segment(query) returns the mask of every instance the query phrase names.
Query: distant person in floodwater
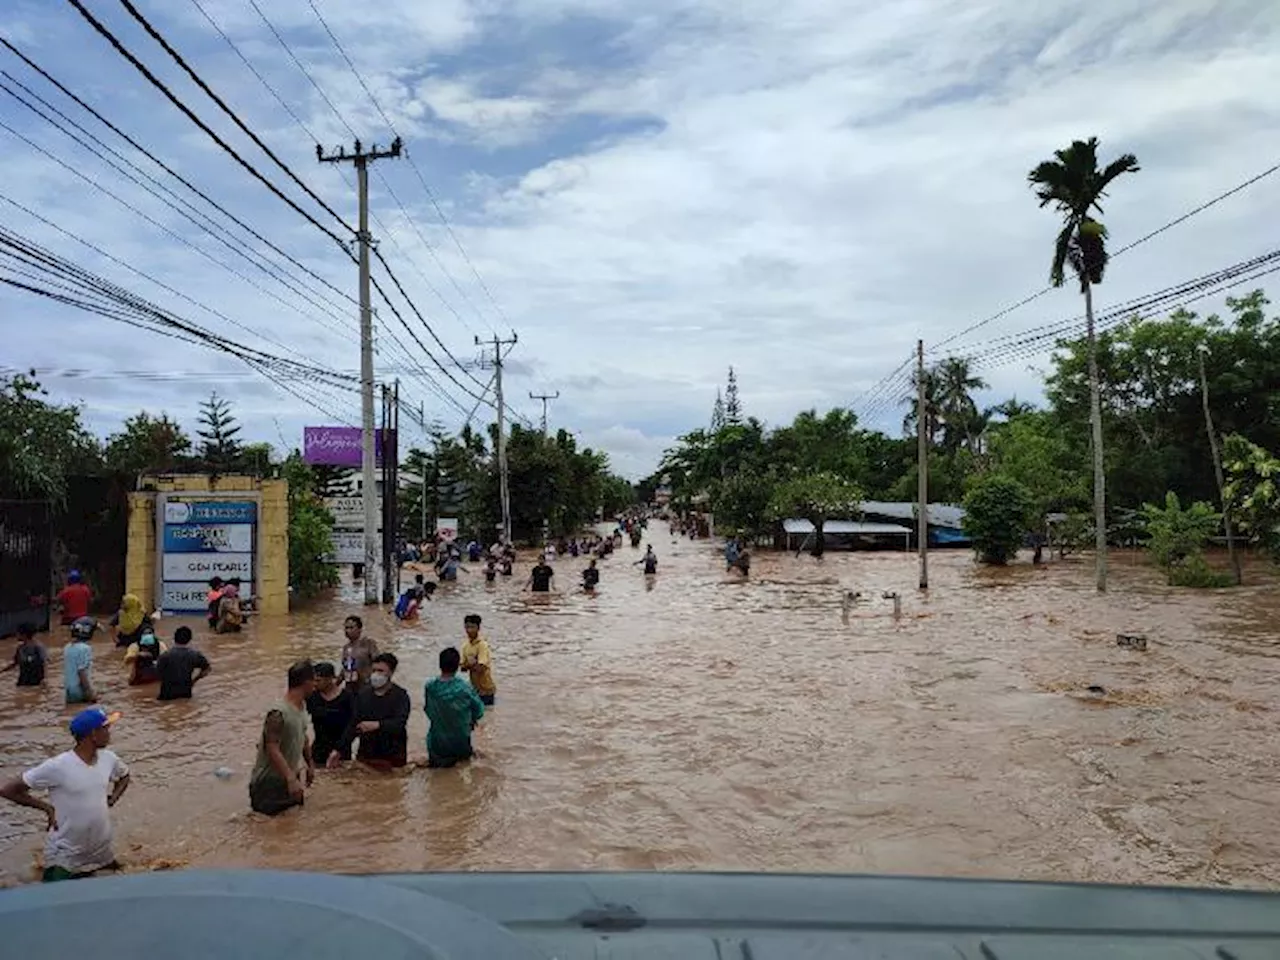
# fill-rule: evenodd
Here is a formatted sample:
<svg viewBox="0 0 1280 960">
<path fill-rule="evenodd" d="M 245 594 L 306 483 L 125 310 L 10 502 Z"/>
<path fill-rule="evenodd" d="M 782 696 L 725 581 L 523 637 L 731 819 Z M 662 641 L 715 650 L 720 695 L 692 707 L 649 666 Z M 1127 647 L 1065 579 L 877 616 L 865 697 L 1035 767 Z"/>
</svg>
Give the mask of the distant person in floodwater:
<svg viewBox="0 0 1280 960">
<path fill-rule="evenodd" d="M 354 695 L 343 682 L 332 663 L 322 662 L 315 664 L 316 689 L 307 697 L 306 708 L 311 717 L 314 731 L 312 750 L 312 761 L 318 765 L 326 764 L 331 753 L 337 748 L 351 723 L 355 708 Z M 338 749 L 340 760 L 347 761 L 351 759 L 351 746 Z"/>
<path fill-rule="evenodd" d="M 223 587 L 217 607 L 217 620 L 214 628 L 217 633 L 222 634 L 241 631 L 244 617 L 238 586 L 234 583 L 229 583 Z"/>
<path fill-rule="evenodd" d="M 29 622 L 25 622 L 18 625 L 16 630 L 19 641 L 12 660 L 1 672 L 18 671 L 17 686 L 38 686 L 43 684 L 45 677 L 45 669 L 48 658 L 48 652 L 44 645 L 36 641 L 36 626 Z"/>
<path fill-rule="evenodd" d="M 407 724 L 411 710 L 408 692 L 391 680 L 399 662 L 393 653 L 381 653 L 373 658 L 369 684 L 356 693 L 352 718 L 342 738 L 330 753 L 326 763 L 329 768 L 340 766 L 342 753 L 349 750 L 354 740 L 359 739 L 360 743 L 355 759 L 378 769 L 402 768 L 407 763 Z"/>
<path fill-rule="evenodd" d="M 218 621 L 218 605 L 222 597 L 224 582 L 221 577 L 215 576 L 208 581 L 209 590 L 206 597 L 207 621 L 210 628 L 215 628 Z"/>
<path fill-rule="evenodd" d="M 258 744 L 256 760 L 250 777 L 249 792 L 251 806 L 254 811 L 272 816 L 304 803 L 304 786 L 310 786 L 314 780 L 314 770 L 307 727 L 306 699 L 315 690 L 315 669 L 310 660 L 293 663 L 287 674 L 288 689 L 282 701 L 269 709 L 265 717 Z"/>
<path fill-rule="evenodd" d="M 470 735 L 485 714 L 484 704 L 472 686 L 456 676 L 462 659 L 459 651 L 452 646 L 441 651 L 439 658 L 440 676 L 428 682 L 424 690 L 424 710 L 428 718 L 429 728 L 426 740 L 429 767 L 452 767 L 460 761 L 470 759 L 474 754 Z"/>
<path fill-rule="evenodd" d="M 145 685 L 159 682 L 158 661 L 167 648 L 156 636 L 149 621 L 141 630 L 138 640 L 130 644 L 125 654 L 124 661 L 128 670 L 128 683 L 132 686 Z"/>
<path fill-rule="evenodd" d="M 62 625 L 69 626 L 88 615 L 92 600 L 92 593 L 89 587 L 83 583 L 81 572 L 73 569 L 67 575 L 67 585 L 55 596 L 55 605 L 60 609 L 60 621 Z"/>
<path fill-rule="evenodd" d="M 743 579 L 749 578 L 750 566 L 751 557 L 748 550 L 744 548 L 739 553 L 734 564 L 742 575 Z"/>
<path fill-rule="evenodd" d="M 193 634 L 189 626 L 180 626 L 174 632 L 174 646 L 160 655 L 157 665 L 160 686 L 157 699 L 163 701 L 192 698 L 194 684 L 211 673 L 211 665 L 203 653 L 190 647 Z"/>
<path fill-rule="evenodd" d="M 591 559 L 588 567 L 582 573 L 582 582 L 584 591 L 590 593 L 595 591 L 600 581 L 600 572 L 598 568 L 596 559 Z"/>
<path fill-rule="evenodd" d="M 634 562 L 633 566 L 643 564 L 643 571 L 646 576 L 651 576 L 656 575 L 658 563 L 656 555 L 654 554 L 652 545 L 649 545 L 644 556 L 641 560 Z"/>
<path fill-rule="evenodd" d="M 538 563 L 532 568 L 530 576 L 526 584 L 527 588 L 536 593 L 546 593 L 552 590 L 552 585 L 554 577 L 554 569 L 541 558 Z"/>
<path fill-rule="evenodd" d="M 344 633 L 347 642 L 343 646 L 340 655 L 344 682 L 354 691 L 367 682 L 372 671 L 373 658 L 380 652 L 375 641 L 363 635 L 363 621 L 358 615 L 350 615 L 344 622 Z"/>
<path fill-rule="evenodd" d="M 145 629 L 152 628 L 151 618 L 147 616 L 138 595 L 127 593 L 122 597 L 120 608 L 110 621 L 115 647 L 129 647 L 139 641 Z"/>
<path fill-rule="evenodd" d="M 495 701 L 496 685 L 492 675 L 492 657 L 489 643 L 480 633 L 482 618 L 477 614 L 469 614 L 464 619 L 464 628 L 466 639 L 460 651 L 461 660 L 460 669 L 468 674 L 473 688 L 486 707 L 492 707 Z"/>
</svg>

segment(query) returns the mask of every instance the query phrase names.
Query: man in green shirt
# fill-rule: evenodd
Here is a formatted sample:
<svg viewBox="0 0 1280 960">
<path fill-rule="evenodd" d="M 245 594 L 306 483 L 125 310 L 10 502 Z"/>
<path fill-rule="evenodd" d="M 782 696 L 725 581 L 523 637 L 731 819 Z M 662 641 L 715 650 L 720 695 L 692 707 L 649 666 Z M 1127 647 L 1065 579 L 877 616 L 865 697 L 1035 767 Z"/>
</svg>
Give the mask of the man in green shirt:
<svg viewBox="0 0 1280 960">
<path fill-rule="evenodd" d="M 484 705 L 470 683 L 456 676 L 462 659 L 456 647 L 449 647 L 441 651 L 439 658 L 441 676 L 426 683 L 424 708 L 429 721 L 427 740 L 428 767 L 453 767 L 458 761 L 472 758 L 471 732 L 484 714 Z"/>
<path fill-rule="evenodd" d="M 306 699 L 315 689 L 315 669 L 310 660 L 294 663 L 288 670 L 288 689 L 282 701 L 267 712 L 249 785 L 251 806 L 254 811 L 273 816 L 303 803 L 304 788 L 313 785 L 314 765 L 308 730 L 308 716 L 305 706 Z"/>
</svg>

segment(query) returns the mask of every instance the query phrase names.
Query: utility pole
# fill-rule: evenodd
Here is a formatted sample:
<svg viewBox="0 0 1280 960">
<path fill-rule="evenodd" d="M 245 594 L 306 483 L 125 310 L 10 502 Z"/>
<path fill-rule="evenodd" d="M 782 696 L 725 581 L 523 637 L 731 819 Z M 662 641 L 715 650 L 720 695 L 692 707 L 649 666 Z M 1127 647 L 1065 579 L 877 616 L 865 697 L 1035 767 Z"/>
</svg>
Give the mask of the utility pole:
<svg viewBox="0 0 1280 960">
<path fill-rule="evenodd" d="M 420 498 L 420 544 L 426 540 L 426 515 L 427 493 L 427 464 L 424 456 L 420 465 L 421 475 Z M 425 412 L 425 403 L 420 401 L 419 422 L 425 432 L 426 427 Z"/>
<path fill-rule="evenodd" d="M 383 467 L 382 471 L 383 503 L 382 530 L 382 599 L 384 603 L 395 602 L 399 588 L 399 569 L 397 543 L 398 537 L 398 493 L 399 383 L 397 378 L 393 387 L 382 386 L 383 406 Z"/>
<path fill-rule="evenodd" d="M 1212 418 L 1205 366 L 1205 357 L 1209 352 L 1208 346 L 1202 343 L 1197 347 L 1199 374 L 1202 391 L 1202 403 L 1208 437 L 1214 466 L 1217 485 L 1223 509 L 1223 520 L 1229 557 L 1236 585 L 1242 584 L 1242 567 L 1235 548 L 1230 507 L 1226 499 L 1224 476 L 1216 434 Z"/>
<path fill-rule="evenodd" d="M 928 590 L 928 416 L 926 408 L 926 387 L 923 340 L 918 340 L 917 351 L 917 423 L 918 445 L 918 484 L 917 529 L 919 560 L 919 589 Z"/>
<path fill-rule="evenodd" d="M 513 331 L 510 339 L 501 339 L 495 334 L 491 341 L 483 341 L 477 336 L 475 340 L 476 345 L 492 345 L 494 352 L 493 365 L 495 372 L 494 381 L 495 387 L 497 438 L 497 455 L 499 474 L 499 484 L 502 515 L 502 537 L 504 543 L 510 542 L 512 530 L 511 521 L 509 483 L 504 420 L 505 416 L 502 372 L 504 356 L 503 347 L 511 348 L 519 341 L 517 336 Z"/>
<path fill-rule="evenodd" d="M 317 160 L 322 163 L 353 162 L 357 173 L 359 209 L 358 233 L 361 360 L 362 427 L 362 488 L 365 556 L 364 601 L 366 605 L 376 604 L 378 600 L 377 558 L 378 554 L 375 434 L 373 342 L 369 258 L 369 249 L 372 242 L 368 224 L 368 163 L 375 160 L 400 157 L 403 142 L 397 136 L 388 150 L 379 150 L 376 144 L 368 151 L 364 150 L 359 140 L 355 141 L 353 153 L 349 154 L 340 146 L 336 154 L 326 155 L 320 145 L 316 146 Z"/>
<path fill-rule="evenodd" d="M 544 394 L 535 394 L 529 391 L 529 398 L 535 400 L 540 400 L 542 404 L 541 431 L 545 438 L 548 431 L 548 418 L 547 413 L 549 401 L 558 399 L 560 395 L 558 389 L 554 394 L 550 395 Z"/>
</svg>

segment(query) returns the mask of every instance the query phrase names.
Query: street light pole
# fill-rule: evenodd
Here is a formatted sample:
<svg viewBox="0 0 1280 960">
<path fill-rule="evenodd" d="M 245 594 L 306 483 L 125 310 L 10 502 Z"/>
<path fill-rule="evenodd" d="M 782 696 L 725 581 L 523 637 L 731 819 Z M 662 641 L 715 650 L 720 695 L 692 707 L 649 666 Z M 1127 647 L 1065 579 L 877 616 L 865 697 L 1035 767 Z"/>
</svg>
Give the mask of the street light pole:
<svg viewBox="0 0 1280 960">
<path fill-rule="evenodd" d="M 1225 495 L 1224 475 L 1211 412 L 1205 365 L 1205 357 L 1209 352 L 1208 345 L 1201 343 L 1197 347 L 1198 364 L 1202 395 L 1202 404 L 1218 490 L 1223 509 L 1223 520 L 1229 557 L 1236 585 L 1242 584 L 1242 569 L 1239 557 L 1235 548 L 1230 506 Z"/>
</svg>

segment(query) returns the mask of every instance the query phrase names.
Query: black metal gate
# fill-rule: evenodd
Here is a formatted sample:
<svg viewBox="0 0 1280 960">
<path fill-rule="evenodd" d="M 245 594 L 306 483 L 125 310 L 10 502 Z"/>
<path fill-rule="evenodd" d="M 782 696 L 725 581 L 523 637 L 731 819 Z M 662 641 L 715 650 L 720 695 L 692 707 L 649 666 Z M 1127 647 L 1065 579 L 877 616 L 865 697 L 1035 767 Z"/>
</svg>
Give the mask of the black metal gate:
<svg viewBox="0 0 1280 960">
<path fill-rule="evenodd" d="M 50 503 L 44 501 L 0 500 L 0 637 L 11 635 L 19 624 L 30 621 L 40 630 L 47 630 L 49 625 L 50 591 L 52 580 L 52 515 Z"/>
</svg>

